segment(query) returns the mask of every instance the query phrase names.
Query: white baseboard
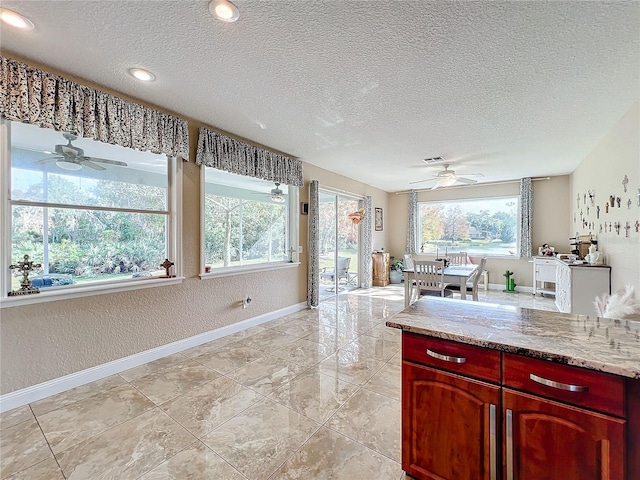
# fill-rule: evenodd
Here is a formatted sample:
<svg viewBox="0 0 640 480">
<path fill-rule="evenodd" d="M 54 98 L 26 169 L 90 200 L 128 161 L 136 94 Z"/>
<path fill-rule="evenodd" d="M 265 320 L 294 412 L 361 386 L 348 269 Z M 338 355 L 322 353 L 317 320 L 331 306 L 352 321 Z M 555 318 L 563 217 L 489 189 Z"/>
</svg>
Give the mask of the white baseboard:
<svg viewBox="0 0 640 480">
<path fill-rule="evenodd" d="M 528 286 L 520 286 L 516 285 L 515 289 L 517 292 L 528 293 L 533 293 L 533 288 Z M 497 290 L 502 291 L 506 288 L 504 284 L 496 284 L 490 283 L 488 286 L 488 290 Z M 483 286 L 479 285 L 479 289 L 481 290 Z"/>
<path fill-rule="evenodd" d="M 62 392 L 124 371 L 158 359 L 214 340 L 237 332 L 307 308 L 307 303 L 303 302 L 210 331 L 106 363 L 22 389 L 0 396 L 0 413 L 7 411 Z"/>
</svg>

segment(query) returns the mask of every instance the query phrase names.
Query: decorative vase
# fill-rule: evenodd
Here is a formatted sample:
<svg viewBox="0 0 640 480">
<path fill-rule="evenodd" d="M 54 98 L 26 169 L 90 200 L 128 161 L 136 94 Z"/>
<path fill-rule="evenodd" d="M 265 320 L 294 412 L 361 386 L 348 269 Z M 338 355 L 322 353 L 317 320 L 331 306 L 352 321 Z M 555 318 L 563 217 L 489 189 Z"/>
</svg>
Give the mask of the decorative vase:
<svg viewBox="0 0 640 480">
<path fill-rule="evenodd" d="M 402 282 L 402 278 L 403 276 L 402 272 L 394 270 L 390 270 L 390 283 L 393 284 L 399 284 Z"/>
</svg>

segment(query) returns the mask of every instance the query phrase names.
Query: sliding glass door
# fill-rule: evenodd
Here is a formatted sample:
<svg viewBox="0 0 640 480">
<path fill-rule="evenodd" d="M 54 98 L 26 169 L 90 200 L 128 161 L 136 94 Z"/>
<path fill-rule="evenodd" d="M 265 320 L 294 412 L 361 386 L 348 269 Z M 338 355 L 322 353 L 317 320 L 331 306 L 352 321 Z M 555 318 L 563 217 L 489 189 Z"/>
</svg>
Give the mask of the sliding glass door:
<svg viewBox="0 0 640 480">
<path fill-rule="evenodd" d="M 319 238 L 320 266 L 320 300 L 334 296 L 342 292 L 358 288 L 360 284 L 359 275 L 360 253 L 360 224 L 348 216 L 358 211 L 362 206 L 362 200 L 337 193 L 321 189 L 319 193 L 319 215 L 320 219 Z"/>
</svg>

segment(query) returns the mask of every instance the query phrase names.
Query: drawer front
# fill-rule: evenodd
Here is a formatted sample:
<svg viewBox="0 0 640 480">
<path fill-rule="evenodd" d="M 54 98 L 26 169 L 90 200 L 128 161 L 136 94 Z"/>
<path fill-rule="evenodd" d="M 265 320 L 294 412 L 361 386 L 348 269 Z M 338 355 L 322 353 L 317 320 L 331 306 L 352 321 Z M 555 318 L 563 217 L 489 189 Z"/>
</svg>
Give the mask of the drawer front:
<svg viewBox="0 0 640 480">
<path fill-rule="evenodd" d="M 555 259 L 540 259 L 536 258 L 534 262 L 538 265 L 546 265 L 553 266 L 555 269 L 556 261 Z"/>
<path fill-rule="evenodd" d="M 539 395 L 556 400 L 622 417 L 625 415 L 624 402 L 624 382 L 622 378 L 612 375 L 567 365 L 505 353 L 503 357 L 503 386 Z"/>
<path fill-rule="evenodd" d="M 404 360 L 433 367 L 499 384 L 500 378 L 500 352 L 484 348 L 436 338 L 408 333 L 403 333 L 402 355 Z"/>
</svg>

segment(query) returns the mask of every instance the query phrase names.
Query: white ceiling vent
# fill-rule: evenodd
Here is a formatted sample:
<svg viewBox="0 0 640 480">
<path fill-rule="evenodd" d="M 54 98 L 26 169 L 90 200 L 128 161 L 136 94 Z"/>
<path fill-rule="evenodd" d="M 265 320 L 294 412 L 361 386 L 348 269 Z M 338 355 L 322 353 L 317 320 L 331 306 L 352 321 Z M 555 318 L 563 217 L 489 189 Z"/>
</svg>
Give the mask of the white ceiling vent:
<svg viewBox="0 0 640 480">
<path fill-rule="evenodd" d="M 429 165 L 434 164 L 441 163 L 445 161 L 445 159 L 441 156 L 437 156 L 439 157 L 435 157 L 427 158 L 423 159 L 423 162 Z"/>
</svg>

